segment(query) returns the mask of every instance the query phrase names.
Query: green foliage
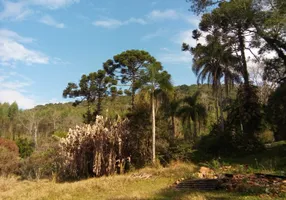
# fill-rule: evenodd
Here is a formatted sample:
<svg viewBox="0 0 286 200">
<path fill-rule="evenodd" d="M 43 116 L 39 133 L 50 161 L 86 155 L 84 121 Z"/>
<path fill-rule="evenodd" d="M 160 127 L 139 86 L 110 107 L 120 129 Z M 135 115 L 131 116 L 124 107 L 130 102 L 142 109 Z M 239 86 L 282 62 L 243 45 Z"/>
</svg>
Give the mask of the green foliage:
<svg viewBox="0 0 286 200">
<path fill-rule="evenodd" d="M 148 52 L 141 50 L 128 50 L 114 56 L 113 59 L 114 60 L 110 59 L 105 62 L 103 66 L 104 70 L 112 77 L 113 77 L 118 80 L 120 80 L 122 84 L 127 85 L 125 86 L 131 85 L 130 88 L 131 92 L 127 90 L 125 90 L 127 95 L 131 95 L 132 96 L 131 103 L 132 108 L 134 108 L 134 102 L 135 92 L 141 87 L 142 83 L 141 79 L 142 77 L 145 73 L 148 65 L 153 64 L 156 62 L 155 58 L 151 56 Z"/>
<path fill-rule="evenodd" d="M 62 131 L 55 131 L 53 134 L 53 136 L 55 136 L 59 138 L 65 138 L 67 136 L 68 132 Z"/>
<path fill-rule="evenodd" d="M 16 141 L 16 143 L 19 149 L 20 157 L 23 158 L 29 157 L 33 152 L 35 147 L 35 145 L 33 141 L 31 141 L 26 138 L 18 138 Z"/>
<path fill-rule="evenodd" d="M 224 132 L 220 132 L 222 131 L 217 132 L 213 131 L 209 135 L 203 136 L 197 145 L 197 149 L 202 153 L 208 154 L 209 155 L 218 157 L 219 156 L 239 156 L 246 155 L 260 151 L 261 151 L 265 148 L 264 147 L 257 138 L 250 138 L 245 135 L 241 134 L 242 133 L 235 134 L 227 130 Z"/>
<path fill-rule="evenodd" d="M 189 142 L 184 140 L 176 140 L 173 145 L 169 147 L 170 154 L 171 158 L 170 160 L 181 161 L 191 161 L 191 158 L 194 151 L 193 149 L 193 145 Z"/>
<path fill-rule="evenodd" d="M 139 104 L 136 104 L 132 112 L 128 113 L 127 116 L 129 120 L 129 133 L 127 136 L 126 140 L 128 145 L 124 146 L 123 149 L 123 154 L 126 155 L 131 154 L 132 159 L 132 163 L 133 163 L 135 167 L 141 167 L 145 165 L 146 164 L 151 162 L 152 148 L 152 144 L 151 140 L 152 134 L 151 129 L 150 112 L 147 112 L 151 109 L 150 108 L 147 103 L 143 103 Z"/>
<path fill-rule="evenodd" d="M 270 97 L 268 102 L 267 109 L 267 114 L 269 122 L 272 126 L 273 127 L 271 127 L 274 133 L 275 138 L 277 141 L 280 140 L 286 139 L 286 103 L 285 105 L 286 99 L 286 83 L 284 83 L 276 89 Z"/>
<path fill-rule="evenodd" d="M 257 133 L 265 129 L 264 119 L 265 117 L 263 111 L 263 109 L 258 100 L 257 91 L 257 87 L 249 85 L 242 85 L 239 89 L 237 94 L 237 98 L 232 105 L 228 115 L 227 122 L 230 127 L 234 127 L 229 130 L 233 130 L 237 133 L 241 132 L 249 137 L 254 137 L 256 133 Z"/>
<path fill-rule="evenodd" d="M 275 138 L 274 137 L 273 131 L 272 131 L 268 129 L 264 130 L 263 132 L 259 133 L 258 132 L 258 137 L 260 141 L 264 144 L 266 143 L 270 143 L 274 142 Z"/>
<path fill-rule="evenodd" d="M 88 110 L 84 115 L 84 122 L 88 124 L 95 121 L 97 115 L 101 114 L 102 110 L 102 98 L 108 95 L 115 96 L 117 95 L 117 90 L 115 86 L 117 83 L 116 79 L 112 78 L 111 76 L 107 76 L 105 70 L 99 70 L 96 72 L 91 73 L 88 75 L 82 75 L 80 82 L 78 85 L 74 83 L 68 83 L 67 88 L 63 92 L 63 97 L 68 98 L 66 97 L 73 98 L 77 98 L 77 99 L 74 103 L 75 106 L 81 103 L 85 100 L 87 101 Z M 92 112 L 90 108 L 91 104 L 95 103 L 97 101 L 96 109 Z M 78 98 L 81 98 L 80 101 Z"/>
<path fill-rule="evenodd" d="M 20 176 L 24 179 L 32 179 L 51 178 L 55 175 L 59 175 L 62 169 L 62 165 L 63 161 L 64 161 L 59 153 L 60 151 L 59 147 L 57 142 L 53 141 L 49 141 L 43 146 L 32 153 L 30 157 L 28 157 L 21 161 L 19 171 Z"/>
<path fill-rule="evenodd" d="M 184 98 L 181 103 L 182 105 L 178 108 L 177 113 L 178 116 L 182 118 L 183 122 L 187 127 L 187 131 L 186 131 L 184 136 L 186 140 L 190 141 L 195 142 L 198 136 L 198 127 L 197 129 L 198 123 L 204 123 L 206 120 L 207 114 L 206 109 L 204 105 L 198 102 L 198 101 L 200 94 L 201 93 L 197 92 L 194 95 L 187 97 Z M 192 120 L 194 127 L 193 125 L 193 130 L 192 132 L 191 123 L 191 119 Z"/>
</svg>

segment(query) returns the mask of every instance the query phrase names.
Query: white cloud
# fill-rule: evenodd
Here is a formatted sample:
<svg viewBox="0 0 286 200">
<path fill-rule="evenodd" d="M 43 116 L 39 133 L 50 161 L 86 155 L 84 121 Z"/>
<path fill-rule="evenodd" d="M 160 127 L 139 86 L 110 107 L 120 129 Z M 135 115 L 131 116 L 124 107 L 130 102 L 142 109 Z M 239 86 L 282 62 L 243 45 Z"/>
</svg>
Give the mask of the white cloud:
<svg viewBox="0 0 286 200">
<path fill-rule="evenodd" d="M 185 20 L 190 24 L 193 26 L 198 28 L 200 21 L 201 17 L 199 16 L 195 16 L 191 15 L 193 16 L 184 16 Z"/>
<path fill-rule="evenodd" d="M 12 103 L 16 101 L 19 107 L 25 109 L 33 108 L 36 104 L 36 103 L 31 97 L 23 95 L 21 92 L 14 90 L 2 90 L 1 88 L 0 93 L 0 102 L 7 102 L 11 104 Z"/>
<path fill-rule="evenodd" d="M 19 35 L 15 32 L 5 29 L 0 29 L 0 38 L 10 38 L 10 39 L 18 41 L 22 43 L 30 43 L 36 41 L 33 38 L 23 37 Z"/>
<path fill-rule="evenodd" d="M 148 18 L 155 21 L 163 20 L 172 19 L 172 20 L 177 19 L 179 18 L 179 14 L 174 10 L 170 9 L 162 11 L 158 10 L 153 10 L 152 12 L 148 14 Z"/>
<path fill-rule="evenodd" d="M 192 38 L 192 31 L 195 29 L 191 29 L 187 30 L 181 31 L 176 35 L 174 35 L 176 36 L 172 38 L 172 41 L 180 45 L 182 45 L 184 43 L 188 44 L 192 47 L 194 47 L 198 44 L 196 43 L 206 44 L 206 42 L 205 38 L 207 35 L 207 33 L 202 32 L 202 34 L 198 41 L 196 41 L 196 40 Z"/>
<path fill-rule="evenodd" d="M 33 13 L 37 6 L 38 7 L 43 7 L 49 9 L 59 9 L 65 7 L 74 3 L 78 3 L 81 1 L 79 0 L 24 0 L 12 1 L 4 0 L 6 1 L 1 1 L 3 5 L 3 9 L 0 13 L 0 20 L 10 19 L 11 20 L 22 20 Z"/>
<path fill-rule="evenodd" d="M 35 107 L 33 106 L 37 105 L 31 96 L 26 94 L 24 88 L 29 86 L 33 84 L 33 81 L 27 77 L 24 76 L 15 72 L 6 72 L 3 70 L 1 70 L 0 83 L 1 86 L 0 91 L 0 102 L 5 102 L 12 103 L 15 101 L 17 102 L 20 108 L 25 108 L 23 109 Z"/>
<path fill-rule="evenodd" d="M 26 48 L 22 43 L 32 42 L 34 40 L 32 39 L 23 37 L 12 31 L 4 29 L 0 29 L 0 62 L 5 64 L 8 65 L 13 65 L 13 62 L 21 61 L 27 64 L 31 64 L 35 63 L 42 64 L 47 64 L 49 61 L 49 57 L 40 52 Z"/>
<path fill-rule="evenodd" d="M 173 64 L 191 64 L 192 60 L 192 56 L 187 52 L 166 52 L 168 53 L 163 53 L 158 55 L 158 61 L 159 59 L 162 63 Z"/>
<path fill-rule="evenodd" d="M 131 17 L 131 18 L 123 22 L 125 25 L 132 23 L 137 23 L 138 24 L 145 25 L 147 23 L 144 19 Z"/>
<path fill-rule="evenodd" d="M 43 16 L 39 21 L 40 21 L 40 22 L 45 24 L 51 26 L 58 28 L 63 28 L 66 26 L 62 23 L 60 23 L 55 20 L 55 19 L 48 15 Z"/>
<path fill-rule="evenodd" d="M 69 5 L 76 3 L 78 3 L 81 1 L 79 0 L 27 0 L 27 4 L 34 5 L 42 6 L 46 7 L 50 9 L 57 9 L 68 6 Z"/>
<path fill-rule="evenodd" d="M 19 2 L 2 1 L 3 6 L 4 8 L 2 12 L 0 12 L 0 20 L 7 19 L 18 20 L 22 20 L 33 12 L 29 9 L 23 1 Z"/>
<path fill-rule="evenodd" d="M 50 61 L 54 64 L 57 65 L 69 65 L 70 63 L 70 62 L 62 60 L 61 58 L 55 57 Z"/>
<path fill-rule="evenodd" d="M 168 48 L 164 47 L 159 49 L 162 51 L 170 52 L 170 49 Z"/>
<path fill-rule="evenodd" d="M 144 19 L 131 17 L 130 19 L 123 21 L 122 21 L 115 19 L 111 19 L 97 20 L 92 23 L 93 25 L 101 27 L 108 28 L 112 29 L 117 28 L 121 26 L 126 25 L 133 23 L 139 24 L 143 25 L 147 23 L 146 22 Z"/>
<path fill-rule="evenodd" d="M 159 29 L 153 33 L 148 34 L 142 37 L 141 40 L 145 41 L 148 40 L 158 37 L 159 37 L 166 33 L 167 31 L 164 29 Z"/>
<path fill-rule="evenodd" d="M 186 43 L 190 45 L 191 46 L 195 46 L 196 44 L 196 40 L 192 38 L 192 32 L 193 30 L 191 29 L 189 30 L 187 30 L 179 32 L 176 36 L 174 40 L 174 42 L 175 42 L 181 45 L 184 43 Z"/>
<path fill-rule="evenodd" d="M 115 19 L 107 19 L 105 20 L 98 20 L 93 22 L 93 25 L 102 27 L 107 28 L 116 28 L 123 25 L 124 24 L 120 21 Z"/>
</svg>

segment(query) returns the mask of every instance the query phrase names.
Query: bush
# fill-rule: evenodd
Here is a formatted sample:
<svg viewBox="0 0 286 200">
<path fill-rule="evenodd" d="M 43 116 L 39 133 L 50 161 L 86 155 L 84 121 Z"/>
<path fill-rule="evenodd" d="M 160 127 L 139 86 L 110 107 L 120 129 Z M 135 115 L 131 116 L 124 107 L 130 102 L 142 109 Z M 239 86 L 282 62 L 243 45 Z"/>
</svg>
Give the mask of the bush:
<svg viewBox="0 0 286 200">
<path fill-rule="evenodd" d="M 225 156 L 246 155 L 250 153 L 254 153 L 260 151 L 264 149 L 264 145 L 260 142 L 258 138 L 244 134 L 242 134 L 239 132 L 235 132 L 235 130 L 230 129 L 226 129 L 223 133 L 222 131 L 218 132 L 217 131 L 216 129 L 213 129 L 211 133 L 208 135 L 202 137 L 202 138 L 197 145 L 197 149 L 202 152 L 209 155 L 218 156 Z"/>
<path fill-rule="evenodd" d="M 15 142 L 14 141 L 2 138 L 0 138 L 0 148 L 1 146 L 6 148 L 8 150 L 17 154 L 19 153 L 19 149 Z"/>
<path fill-rule="evenodd" d="M 6 148 L 2 146 L 0 146 L 0 176 L 7 176 L 10 174 L 16 173 L 18 169 L 19 163 L 19 158 L 17 153 Z"/>
<path fill-rule="evenodd" d="M 32 179 L 49 178 L 53 178 L 53 175 L 56 175 L 60 173 L 61 168 L 63 160 L 61 156 L 59 154 L 60 150 L 57 143 L 57 142 L 53 144 L 47 144 L 38 149 L 31 154 L 31 156 L 26 158 L 27 159 L 22 160 L 20 167 L 20 174 L 23 179 Z"/>
<path fill-rule="evenodd" d="M 193 148 L 192 144 L 189 143 L 191 142 L 181 141 L 176 141 L 174 145 L 171 147 L 170 147 L 169 151 L 171 152 L 171 156 L 172 160 L 189 161 L 190 161 L 193 152 Z"/>
<path fill-rule="evenodd" d="M 17 145 L 13 141 L 2 138 L 0 138 L 0 175 L 5 176 L 7 176 L 14 173 L 18 170 L 19 158 L 19 151 Z"/>
<path fill-rule="evenodd" d="M 34 150 L 34 142 L 30 141 L 26 138 L 24 139 L 20 138 L 16 140 L 16 143 L 19 149 L 20 157 L 23 158 L 29 157 L 33 152 Z"/>
<path fill-rule="evenodd" d="M 286 140 L 286 90 L 286 82 L 279 87 L 273 93 L 270 97 L 268 102 L 267 111 L 268 120 L 272 126 L 272 129 L 274 133 L 275 140 L 277 141 L 282 140 Z"/>
<path fill-rule="evenodd" d="M 274 142 L 275 138 L 274 140 L 274 136 L 273 131 L 266 129 L 266 130 L 259 134 L 258 133 L 258 137 L 261 142 L 265 144 L 266 143 L 270 143 Z"/>
</svg>

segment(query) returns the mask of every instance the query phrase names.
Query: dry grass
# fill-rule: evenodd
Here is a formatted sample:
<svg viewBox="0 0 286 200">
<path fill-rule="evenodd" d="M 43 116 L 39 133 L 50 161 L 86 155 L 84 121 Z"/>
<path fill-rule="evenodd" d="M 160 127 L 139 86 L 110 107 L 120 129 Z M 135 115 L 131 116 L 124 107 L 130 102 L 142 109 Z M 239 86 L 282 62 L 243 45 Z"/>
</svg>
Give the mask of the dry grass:
<svg viewBox="0 0 286 200">
<path fill-rule="evenodd" d="M 186 178 L 191 176 L 196 169 L 194 165 L 181 163 L 174 163 L 169 168 L 147 168 L 125 175 L 112 176 L 99 178 L 92 178 L 76 182 L 56 183 L 48 180 L 32 181 L 18 181 L 15 177 L 7 178 L 0 178 L 0 199 L 13 199 L 27 199 L 31 200 L 40 199 L 83 199 L 87 200 L 96 199 L 119 199 L 123 200 L 140 199 L 144 200 L 151 199 L 184 199 L 205 200 L 209 199 L 216 200 L 222 199 L 226 200 L 235 199 L 261 199 L 254 196 L 248 196 L 238 197 L 237 195 L 224 192 L 206 192 L 184 191 L 178 191 L 169 187 L 179 178 L 184 177 Z"/>
</svg>

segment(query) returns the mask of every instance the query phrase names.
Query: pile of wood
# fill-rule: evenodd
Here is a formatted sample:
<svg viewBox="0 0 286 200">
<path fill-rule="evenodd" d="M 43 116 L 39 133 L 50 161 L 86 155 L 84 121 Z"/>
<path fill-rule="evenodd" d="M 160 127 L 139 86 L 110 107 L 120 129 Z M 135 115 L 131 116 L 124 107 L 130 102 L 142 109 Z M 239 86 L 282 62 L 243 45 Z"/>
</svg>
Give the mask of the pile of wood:
<svg viewBox="0 0 286 200">
<path fill-rule="evenodd" d="M 264 174 L 247 174 L 249 175 L 241 174 L 234 174 L 236 175 L 228 174 L 223 175 L 225 176 L 222 180 L 222 188 L 224 188 L 230 191 L 249 191 L 265 193 L 277 195 L 280 194 L 286 194 L 286 177 Z"/>
<path fill-rule="evenodd" d="M 250 192 L 269 195 L 273 196 L 286 195 L 286 177 L 273 175 L 263 174 L 215 174 L 214 171 L 206 167 L 201 167 L 197 175 L 200 179 L 181 179 L 177 180 L 174 184 L 177 189 L 190 189 L 205 190 L 209 190 L 224 189 L 229 191 L 246 192 Z M 224 170 L 229 170 L 230 168 L 228 165 Z"/>
</svg>

